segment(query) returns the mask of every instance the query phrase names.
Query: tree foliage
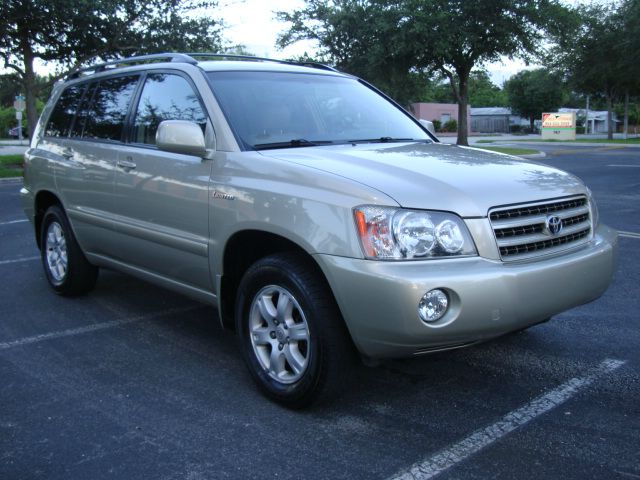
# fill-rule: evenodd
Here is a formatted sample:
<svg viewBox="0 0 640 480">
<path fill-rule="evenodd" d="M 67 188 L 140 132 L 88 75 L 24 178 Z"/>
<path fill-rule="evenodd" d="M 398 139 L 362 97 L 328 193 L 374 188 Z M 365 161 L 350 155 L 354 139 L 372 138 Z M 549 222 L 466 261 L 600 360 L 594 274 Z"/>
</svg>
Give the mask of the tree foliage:
<svg viewBox="0 0 640 480">
<path fill-rule="evenodd" d="M 423 75 L 431 71 L 438 71 L 450 81 L 452 93 L 459 107 L 458 143 L 466 145 L 468 128 L 466 113 L 469 100 L 469 78 L 473 68 L 503 56 L 527 56 L 534 53 L 545 29 L 554 25 L 553 18 L 560 7 L 556 0 L 493 0 L 482 2 L 463 0 L 306 0 L 305 7 L 292 13 L 280 12 L 279 19 L 291 22 L 291 28 L 279 39 L 282 47 L 304 38 L 318 41 L 321 51 L 340 68 L 369 78 L 384 88 L 398 86 L 396 82 L 408 79 L 407 72 Z"/>
<path fill-rule="evenodd" d="M 529 120 L 531 130 L 533 131 L 535 119 L 540 119 L 543 112 L 554 111 L 563 105 L 564 101 L 568 99 L 568 92 L 561 76 L 557 73 L 551 73 L 546 69 L 537 69 L 535 70 L 524 70 L 513 76 L 505 83 L 505 90 L 508 98 L 508 102 L 513 112 Z"/>
<path fill-rule="evenodd" d="M 222 43 L 220 23 L 208 17 L 190 15 L 198 9 L 216 8 L 216 1 L 177 0 L 4 0 L 0 7 L 0 53 L 5 68 L 13 70 L 19 77 L 27 97 L 27 115 L 30 127 L 34 128 L 37 117 L 35 102 L 38 91 L 34 69 L 35 61 L 55 62 L 60 70 L 58 78 L 65 72 L 95 60 L 170 50 L 188 51 L 195 50 L 219 50 Z"/>
<path fill-rule="evenodd" d="M 503 89 L 494 84 L 485 70 L 475 70 L 471 72 L 469 79 L 469 105 L 473 107 L 500 107 L 507 106 L 507 99 L 506 94 Z M 452 90 L 449 80 L 441 74 L 437 74 L 431 79 L 426 82 L 420 101 L 428 102 L 447 103 L 456 103 L 456 99 Z"/>
<path fill-rule="evenodd" d="M 608 136 L 612 139 L 613 123 L 610 118 L 614 102 L 625 94 L 640 94 L 640 63 L 638 59 L 640 44 L 640 2 L 636 0 L 625 0 L 620 3 L 582 5 L 573 10 L 573 22 L 567 24 L 568 28 L 556 37 L 557 46 L 547 59 L 547 64 L 566 75 L 569 82 L 573 89 L 584 94 L 604 97 L 609 115 L 609 129 Z"/>
<path fill-rule="evenodd" d="M 290 28 L 279 37 L 278 42 L 281 47 L 306 39 L 316 40 L 320 48 L 313 60 L 332 65 L 343 71 L 356 75 L 374 84 L 404 105 L 418 99 L 426 77 L 424 69 L 417 67 L 412 51 L 406 45 L 407 40 L 397 28 L 402 21 L 403 11 L 391 2 L 382 0 L 363 1 L 359 0 L 307 0 L 305 8 L 291 12 L 278 12 L 278 18 L 291 24 Z"/>
</svg>

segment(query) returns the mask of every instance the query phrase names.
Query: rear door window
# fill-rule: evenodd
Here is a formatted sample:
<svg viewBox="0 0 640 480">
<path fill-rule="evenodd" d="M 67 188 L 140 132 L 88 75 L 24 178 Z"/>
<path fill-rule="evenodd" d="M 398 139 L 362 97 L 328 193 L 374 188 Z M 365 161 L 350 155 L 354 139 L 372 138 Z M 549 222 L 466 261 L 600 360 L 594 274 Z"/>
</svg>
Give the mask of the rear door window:
<svg viewBox="0 0 640 480">
<path fill-rule="evenodd" d="M 82 138 L 88 138 L 121 141 L 125 119 L 140 76 L 120 76 L 100 81 L 93 96 L 93 100 L 87 112 Z"/>
<path fill-rule="evenodd" d="M 49 118 L 45 131 L 45 136 L 54 137 L 67 137 L 75 114 L 82 98 L 83 93 L 86 88 L 86 84 L 81 85 L 73 85 L 66 88 L 59 98 Z"/>
<path fill-rule="evenodd" d="M 199 99 L 190 83 L 180 75 L 164 73 L 155 73 L 147 75 L 135 115 L 134 120 L 133 142 L 142 144 L 155 145 L 155 135 L 161 121 L 168 120 L 184 120 L 197 123 L 204 131 L 207 119 Z"/>
</svg>

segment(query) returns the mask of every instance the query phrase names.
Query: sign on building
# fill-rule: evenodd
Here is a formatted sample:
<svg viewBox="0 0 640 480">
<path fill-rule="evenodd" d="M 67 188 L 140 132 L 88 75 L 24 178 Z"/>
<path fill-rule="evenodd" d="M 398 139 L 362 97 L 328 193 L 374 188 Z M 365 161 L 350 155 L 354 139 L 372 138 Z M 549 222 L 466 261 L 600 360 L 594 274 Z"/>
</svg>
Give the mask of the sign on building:
<svg viewBox="0 0 640 480">
<path fill-rule="evenodd" d="M 576 140 L 576 115 L 574 111 L 570 113 L 542 113 L 542 125 L 541 127 L 542 139 L 569 140 Z"/>
</svg>

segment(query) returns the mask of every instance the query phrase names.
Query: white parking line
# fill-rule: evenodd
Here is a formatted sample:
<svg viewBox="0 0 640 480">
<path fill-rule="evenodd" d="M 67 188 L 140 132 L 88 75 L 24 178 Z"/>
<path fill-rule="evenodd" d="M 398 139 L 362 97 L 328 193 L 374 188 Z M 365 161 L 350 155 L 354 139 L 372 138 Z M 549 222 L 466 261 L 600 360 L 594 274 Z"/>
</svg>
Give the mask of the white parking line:
<svg viewBox="0 0 640 480">
<path fill-rule="evenodd" d="M 186 307 L 170 309 L 159 313 L 148 314 L 116 320 L 84 326 L 66 330 L 56 331 L 15 340 L 8 342 L 0 342 L 0 351 L 12 348 L 58 338 L 72 336 L 106 329 L 141 321 L 159 318 L 166 316 L 185 312 L 202 308 L 201 306 Z"/>
<path fill-rule="evenodd" d="M 0 261 L 0 265 L 10 264 L 36 260 L 41 258 L 38 256 L 34 256 L 30 257 L 26 257 L 8 260 L 2 260 Z"/>
<path fill-rule="evenodd" d="M 0 226 L 14 224 L 27 222 L 30 220 L 26 219 L 19 219 L 21 220 L 17 220 L 2 222 L 0 222 Z"/>
<path fill-rule="evenodd" d="M 606 166 L 610 167 L 631 168 L 640 168 L 640 165 L 636 165 L 620 164 L 611 164 Z"/>
<path fill-rule="evenodd" d="M 573 378 L 557 388 L 545 394 L 538 397 L 522 407 L 509 413 L 496 423 L 485 428 L 477 430 L 465 439 L 414 465 L 408 471 L 400 472 L 389 480 L 424 480 L 432 478 L 461 462 L 523 425 L 565 402 L 598 379 L 614 371 L 627 362 L 611 359 L 606 359 L 589 374 L 583 377 Z"/>
<path fill-rule="evenodd" d="M 630 238 L 640 239 L 640 234 L 632 232 L 620 231 L 618 231 L 619 236 L 623 237 Z"/>
</svg>

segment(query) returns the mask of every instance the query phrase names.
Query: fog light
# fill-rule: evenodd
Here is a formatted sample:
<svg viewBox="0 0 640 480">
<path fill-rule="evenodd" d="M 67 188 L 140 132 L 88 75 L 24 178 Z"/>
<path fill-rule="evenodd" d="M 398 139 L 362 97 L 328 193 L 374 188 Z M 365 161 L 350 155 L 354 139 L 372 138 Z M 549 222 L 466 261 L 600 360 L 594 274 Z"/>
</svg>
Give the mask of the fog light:
<svg viewBox="0 0 640 480">
<path fill-rule="evenodd" d="M 420 317 L 424 322 L 431 323 L 440 319 L 447 311 L 449 301 L 446 293 L 439 289 L 435 289 L 426 293 L 421 299 L 418 306 L 418 312 Z"/>
</svg>

